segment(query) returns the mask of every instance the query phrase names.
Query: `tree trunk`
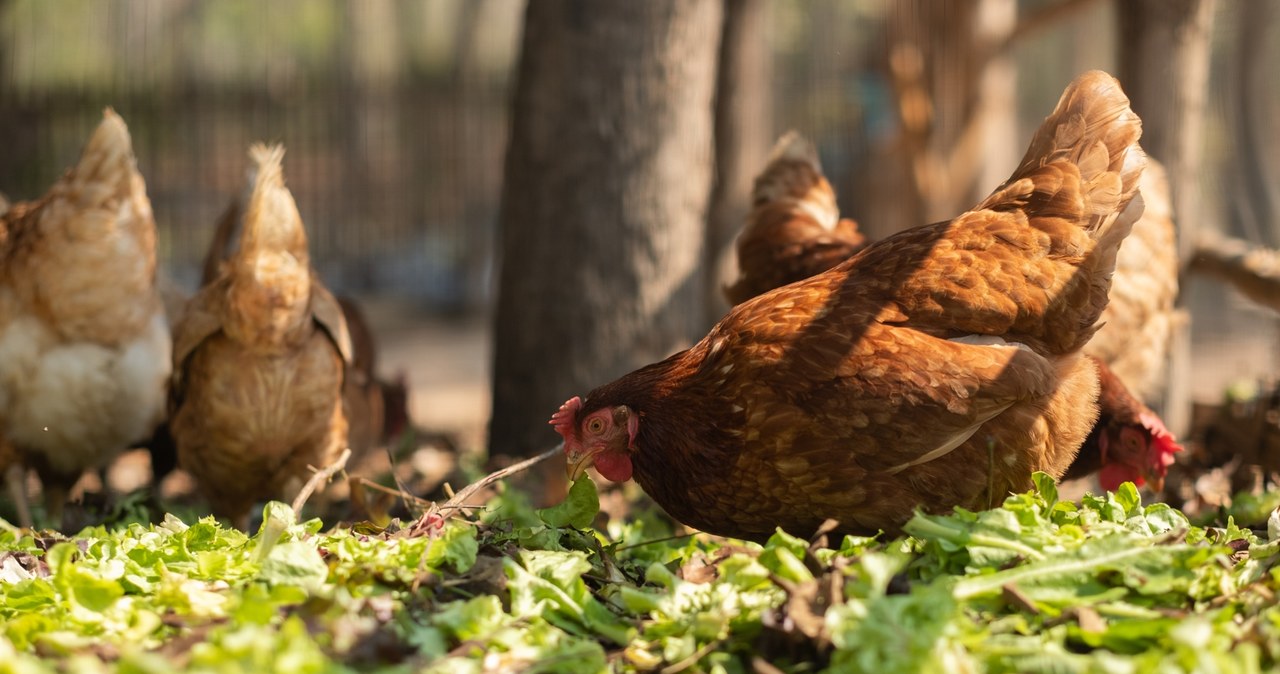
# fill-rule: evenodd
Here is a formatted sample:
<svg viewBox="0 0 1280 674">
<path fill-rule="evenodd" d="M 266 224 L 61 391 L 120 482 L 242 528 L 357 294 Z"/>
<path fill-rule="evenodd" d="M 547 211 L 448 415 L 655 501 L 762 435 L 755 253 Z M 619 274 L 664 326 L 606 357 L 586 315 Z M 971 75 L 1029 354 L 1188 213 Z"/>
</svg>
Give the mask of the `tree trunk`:
<svg viewBox="0 0 1280 674">
<path fill-rule="evenodd" d="M 499 220 L 501 263 L 495 330 L 493 414 L 490 429 L 490 455 L 528 456 L 557 441 L 546 420 L 566 399 L 689 345 L 701 328 L 704 280 L 701 268 L 705 219 L 712 178 L 713 95 L 722 12 L 720 0 L 543 0 L 528 3 Z"/>
<path fill-rule="evenodd" d="M 729 307 L 721 288 L 736 276 L 734 243 L 750 207 L 750 194 L 754 175 L 763 168 L 768 156 L 772 132 L 770 91 L 772 63 L 769 39 L 768 7 L 763 0 L 726 0 L 718 68 L 715 110 L 715 180 L 708 217 L 706 266 L 707 282 L 705 302 L 708 325 L 719 319 Z"/>
<path fill-rule="evenodd" d="M 1272 119 L 1267 113 L 1267 101 L 1272 91 L 1268 79 L 1270 66 L 1280 52 L 1268 39 L 1268 33 L 1274 31 L 1273 18 L 1280 3 L 1272 0 L 1254 3 L 1238 11 L 1239 30 L 1233 60 L 1235 115 L 1232 128 L 1237 150 L 1234 170 L 1236 190 L 1231 200 L 1238 231 L 1254 242 L 1274 246 L 1280 243 L 1280 222 L 1277 217 L 1270 158 Z"/>
<path fill-rule="evenodd" d="M 1116 3 L 1119 21 L 1119 61 L 1120 79 L 1135 111 L 1143 121 L 1142 147 L 1165 165 L 1169 179 L 1174 213 L 1178 223 L 1180 260 L 1187 260 L 1194 244 L 1193 227 L 1199 216 L 1199 184 L 1196 173 L 1201 165 L 1202 130 L 1206 97 L 1214 0 L 1128 0 Z"/>
<path fill-rule="evenodd" d="M 1127 0 L 1118 3 L 1120 79 L 1135 111 L 1143 119 L 1142 147 L 1166 166 L 1174 217 L 1177 224 L 1179 259 L 1186 265 L 1196 240 L 1194 228 L 1199 219 L 1199 186 L 1197 171 L 1201 164 L 1202 131 L 1206 96 L 1214 0 Z M 1186 327 L 1176 330 L 1170 347 L 1169 368 L 1163 401 L 1148 401 L 1161 410 L 1167 426 L 1176 434 L 1186 433 L 1190 422 L 1190 339 Z M 1186 292 L 1182 292 L 1179 304 L 1185 304 Z"/>
</svg>

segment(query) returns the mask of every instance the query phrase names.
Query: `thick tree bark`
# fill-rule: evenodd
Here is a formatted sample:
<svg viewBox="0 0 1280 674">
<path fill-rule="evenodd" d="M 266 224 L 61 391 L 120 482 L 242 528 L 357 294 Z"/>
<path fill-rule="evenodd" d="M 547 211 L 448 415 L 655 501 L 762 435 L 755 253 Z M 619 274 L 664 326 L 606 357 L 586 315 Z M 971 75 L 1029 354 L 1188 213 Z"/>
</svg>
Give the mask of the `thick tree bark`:
<svg viewBox="0 0 1280 674">
<path fill-rule="evenodd" d="M 1202 161 L 1201 144 L 1207 85 L 1214 0 L 1126 0 L 1115 4 L 1118 13 L 1120 79 L 1136 113 L 1143 119 L 1143 149 L 1164 164 L 1168 174 L 1174 220 L 1177 225 L 1179 258 L 1184 264 L 1189 260 L 1196 238 L 1194 228 L 1200 217 L 1198 171 Z M 1163 401 L 1147 401 L 1161 412 L 1167 425 L 1176 435 L 1188 431 L 1190 418 L 1190 337 L 1186 327 L 1176 331 L 1170 345 L 1169 366 Z M 1185 302 L 1186 293 L 1181 293 L 1180 306 Z"/>
<path fill-rule="evenodd" d="M 722 14 L 720 0 L 541 0 L 528 4 L 515 97 L 500 216 L 501 264 L 495 331 L 493 414 L 490 429 L 490 455 L 530 455 L 557 442 L 546 420 L 568 398 L 689 345 L 701 330 L 704 278 L 701 269 L 706 210 L 710 193 L 715 69 Z"/>
<path fill-rule="evenodd" d="M 723 296 L 722 287 L 736 277 L 734 243 L 750 207 L 750 192 L 754 175 L 763 168 L 768 156 L 772 128 L 770 91 L 772 62 L 769 40 L 768 5 L 762 0 L 726 0 L 718 68 L 715 110 L 715 178 L 708 218 L 706 260 L 707 283 L 705 303 L 708 325 L 722 316 L 729 307 Z"/>
<path fill-rule="evenodd" d="M 1168 173 L 1174 216 L 1178 223 L 1180 259 L 1187 261 L 1195 241 L 1193 227 L 1199 216 L 1197 172 L 1202 164 L 1202 133 L 1207 87 L 1214 0 L 1127 0 L 1115 3 L 1119 20 L 1119 61 L 1120 79 L 1135 111 L 1143 121 L 1142 147 L 1151 155 L 1163 163 Z"/>
</svg>

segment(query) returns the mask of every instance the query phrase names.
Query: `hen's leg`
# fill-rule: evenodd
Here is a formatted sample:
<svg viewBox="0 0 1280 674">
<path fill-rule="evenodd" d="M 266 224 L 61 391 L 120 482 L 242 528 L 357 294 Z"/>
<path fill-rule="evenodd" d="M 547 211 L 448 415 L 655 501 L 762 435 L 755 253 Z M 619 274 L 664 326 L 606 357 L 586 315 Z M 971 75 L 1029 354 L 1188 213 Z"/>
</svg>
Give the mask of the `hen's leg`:
<svg viewBox="0 0 1280 674">
<path fill-rule="evenodd" d="M 29 504 L 29 496 L 26 490 L 26 467 L 20 464 L 14 464 L 7 469 L 5 477 L 9 493 L 14 500 L 20 526 L 31 529 L 34 525 Z"/>
<path fill-rule="evenodd" d="M 69 486 L 53 480 L 44 480 L 43 488 L 46 514 L 46 524 L 61 531 L 65 527 L 64 516 L 64 510 L 69 491 Z"/>
</svg>

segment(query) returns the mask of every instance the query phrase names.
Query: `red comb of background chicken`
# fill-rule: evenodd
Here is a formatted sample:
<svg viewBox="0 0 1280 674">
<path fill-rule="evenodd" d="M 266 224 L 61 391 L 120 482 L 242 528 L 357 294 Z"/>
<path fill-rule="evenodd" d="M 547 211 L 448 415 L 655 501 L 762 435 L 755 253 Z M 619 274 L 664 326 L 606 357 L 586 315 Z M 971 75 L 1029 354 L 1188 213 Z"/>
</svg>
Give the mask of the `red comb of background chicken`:
<svg viewBox="0 0 1280 674">
<path fill-rule="evenodd" d="M 1183 450 L 1158 416 L 1149 410 L 1138 413 L 1138 421 L 1149 434 L 1151 438 L 1147 458 L 1146 476 L 1150 479 L 1152 491 L 1159 493 L 1163 488 L 1163 481 L 1169 466 L 1175 462 L 1174 454 Z M 1106 448 L 1106 436 L 1101 438 L 1104 464 L 1098 473 L 1100 487 L 1113 492 L 1124 482 L 1130 481 L 1140 488 L 1146 483 L 1142 475 L 1134 473 L 1133 468 L 1122 463 L 1109 463 L 1105 461 Z"/>
<path fill-rule="evenodd" d="M 1168 431 L 1159 417 L 1150 411 L 1139 414 L 1139 418 L 1144 427 L 1150 431 L 1155 441 L 1152 446 L 1152 455 L 1150 459 L 1153 466 L 1162 466 L 1166 469 L 1175 462 L 1173 454 L 1184 450 L 1178 443 L 1172 433 Z"/>
</svg>

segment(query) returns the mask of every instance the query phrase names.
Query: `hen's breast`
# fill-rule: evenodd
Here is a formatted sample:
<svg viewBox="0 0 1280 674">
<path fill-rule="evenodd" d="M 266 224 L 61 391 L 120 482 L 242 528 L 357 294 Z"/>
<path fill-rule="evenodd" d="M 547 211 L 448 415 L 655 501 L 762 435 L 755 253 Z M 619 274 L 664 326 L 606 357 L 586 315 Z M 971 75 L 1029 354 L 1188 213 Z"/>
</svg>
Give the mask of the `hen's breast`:
<svg viewBox="0 0 1280 674">
<path fill-rule="evenodd" d="M 156 311 L 139 331 L 113 345 L 65 340 L 35 314 L 12 316 L 0 331 L 0 426 L 24 453 L 37 453 L 44 457 L 39 463 L 68 478 L 106 462 L 131 444 L 147 437 L 163 415 L 165 382 L 170 372 L 170 339 L 163 312 Z"/>
<path fill-rule="evenodd" d="M 331 462 L 345 440 L 346 426 L 340 403 L 343 364 L 330 340 L 315 329 L 299 348 L 275 356 L 249 353 L 221 333 L 208 338 L 187 362 L 181 403 L 171 424 L 183 466 L 207 487 L 231 498 L 257 498 L 278 493 L 289 476 L 304 470 L 306 465 L 321 466 Z"/>
</svg>

